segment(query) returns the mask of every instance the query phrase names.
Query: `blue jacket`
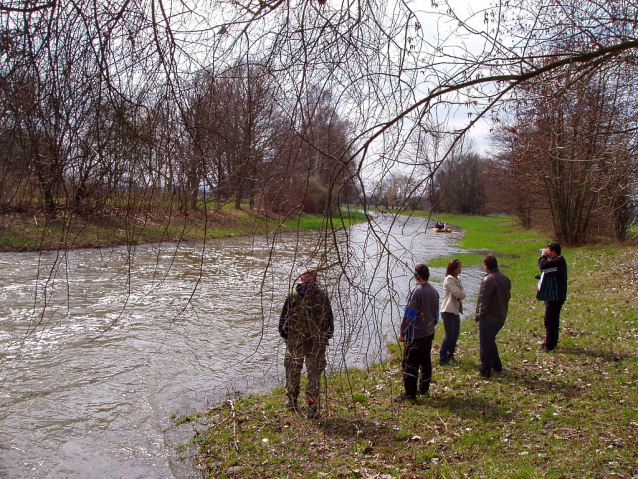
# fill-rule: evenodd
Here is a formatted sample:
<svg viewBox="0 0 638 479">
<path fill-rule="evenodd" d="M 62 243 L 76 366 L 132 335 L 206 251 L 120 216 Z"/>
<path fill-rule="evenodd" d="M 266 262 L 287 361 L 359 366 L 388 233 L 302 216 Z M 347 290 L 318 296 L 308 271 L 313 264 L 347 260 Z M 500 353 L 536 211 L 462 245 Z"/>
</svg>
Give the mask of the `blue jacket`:
<svg viewBox="0 0 638 479">
<path fill-rule="evenodd" d="M 434 334 L 435 323 L 439 312 L 439 292 L 431 285 L 428 283 L 416 286 L 410 294 L 408 300 L 408 304 L 405 310 L 401 326 L 401 333 L 406 339 L 410 340 L 423 338 Z"/>
</svg>

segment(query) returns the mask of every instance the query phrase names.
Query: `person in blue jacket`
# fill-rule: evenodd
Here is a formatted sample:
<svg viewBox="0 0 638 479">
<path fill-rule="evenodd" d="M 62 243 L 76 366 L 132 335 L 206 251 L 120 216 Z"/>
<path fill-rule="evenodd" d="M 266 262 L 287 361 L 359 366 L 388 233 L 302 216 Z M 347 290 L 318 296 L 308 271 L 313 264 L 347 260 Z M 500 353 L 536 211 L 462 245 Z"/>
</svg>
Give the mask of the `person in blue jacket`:
<svg viewBox="0 0 638 479">
<path fill-rule="evenodd" d="M 416 401 L 418 382 L 418 391 L 421 395 L 429 396 L 429 391 L 432 373 L 431 349 L 435 331 L 435 327 L 439 312 L 439 292 L 428 282 L 430 275 L 429 268 L 423 264 L 418 264 L 415 268 L 414 277 L 418 285 L 411 291 L 400 328 L 399 341 L 405 343 L 402 365 L 402 373 L 405 392 L 396 399 Z"/>
<path fill-rule="evenodd" d="M 546 334 L 545 341 L 542 345 L 540 351 L 545 352 L 554 351 L 558 344 L 560 324 L 560 313 L 567 296 L 567 287 L 568 277 L 567 264 L 565 258 L 561 255 L 562 250 L 561 245 L 556 242 L 552 242 L 546 248 L 542 250 L 542 254 L 538 261 L 538 265 L 541 272 L 538 285 L 537 300 L 544 301 L 545 305 L 544 325 L 546 329 Z"/>
</svg>

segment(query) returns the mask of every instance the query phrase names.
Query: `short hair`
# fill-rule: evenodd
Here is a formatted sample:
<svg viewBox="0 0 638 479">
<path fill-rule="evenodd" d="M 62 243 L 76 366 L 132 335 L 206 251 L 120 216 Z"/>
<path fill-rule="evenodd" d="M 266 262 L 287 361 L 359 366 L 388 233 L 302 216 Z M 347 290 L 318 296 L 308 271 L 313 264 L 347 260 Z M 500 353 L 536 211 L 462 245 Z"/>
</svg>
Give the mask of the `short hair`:
<svg viewBox="0 0 638 479">
<path fill-rule="evenodd" d="M 447 276 L 451 275 L 453 276 L 455 271 L 457 270 L 460 265 L 461 267 L 461 261 L 458 259 L 452 259 L 448 264 L 446 268 L 445 275 Z"/>
<path fill-rule="evenodd" d="M 491 270 L 495 269 L 498 267 L 498 263 L 496 258 L 493 254 L 489 254 L 485 256 L 483 260 L 483 264 L 489 268 Z"/>
<path fill-rule="evenodd" d="M 424 264 L 418 264 L 415 268 L 415 277 L 419 280 L 425 281 L 429 280 L 430 275 L 429 268 Z"/>
<path fill-rule="evenodd" d="M 551 242 L 550 244 L 549 242 L 548 248 L 560 255 L 562 250 L 561 245 L 557 242 Z"/>
</svg>

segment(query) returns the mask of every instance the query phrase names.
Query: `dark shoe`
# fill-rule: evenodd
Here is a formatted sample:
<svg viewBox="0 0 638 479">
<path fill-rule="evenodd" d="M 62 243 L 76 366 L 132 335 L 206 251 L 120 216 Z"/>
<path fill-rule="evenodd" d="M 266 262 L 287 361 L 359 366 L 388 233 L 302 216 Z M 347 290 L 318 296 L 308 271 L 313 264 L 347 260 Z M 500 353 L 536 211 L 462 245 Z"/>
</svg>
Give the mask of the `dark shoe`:
<svg viewBox="0 0 638 479">
<path fill-rule="evenodd" d="M 554 348 L 549 348 L 544 344 L 543 344 L 540 349 L 539 352 L 544 353 L 549 353 L 554 351 Z"/>
<path fill-rule="evenodd" d="M 406 395 L 408 394 L 404 393 L 395 398 L 396 403 L 397 402 L 411 402 L 415 403 L 417 400 L 416 396 Z"/>
<path fill-rule="evenodd" d="M 503 368 L 502 367 L 498 368 L 494 367 L 493 370 L 493 372 L 497 373 L 501 373 L 503 370 Z"/>
<path fill-rule="evenodd" d="M 439 366 L 444 366 L 448 364 L 449 362 L 449 360 L 440 359 L 439 362 Z"/>
<path fill-rule="evenodd" d="M 318 405 L 318 401 L 308 398 L 308 408 L 307 417 L 310 419 L 316 419 L 320 418 L 320 414 Z"/>
<path fill-rule="evenodd" d="M 491 371 L 486 370 L 481 367 L 479 370 L 481 376 L 485 378 L 487 378 L 491 377 Z"/>
<path fill-rule="evenodd" d="M 313 406 L 309 406 L 307 414 L 308 419 L 318 419 L 322 416 L 321 415 L 316 405 L 311 405 Z"/>
</svg>

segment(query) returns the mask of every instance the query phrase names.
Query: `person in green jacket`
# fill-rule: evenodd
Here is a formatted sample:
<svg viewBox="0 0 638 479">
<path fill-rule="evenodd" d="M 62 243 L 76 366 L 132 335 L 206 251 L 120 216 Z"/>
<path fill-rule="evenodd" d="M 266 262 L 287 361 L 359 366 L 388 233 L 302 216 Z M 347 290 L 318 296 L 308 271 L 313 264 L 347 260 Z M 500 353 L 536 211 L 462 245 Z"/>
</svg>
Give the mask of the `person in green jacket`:
<svg viewBox="0 0 638 479">
<path fill-rule="evenodd" d="M 308 418 L 319 418 L 319 406 L 320 384 L 321 377 L 326 367 L 326 349 L 334 331 L 334 318 L 330 301 L 327 294 L 317 281 L 317 271 L 312 268 L 306 270 L 300 277 L 301 281 L 288 296 L 282 309 L 279 324 L 279 333 L 286 343 L 286 351 L 284 361 L 286 376 L 287 407 L 294 411 L 298 410 L 298 397 L 300 393 L 300 381 L 302 368 L 305 360 L 308 375 L 308 382 L 306 388 L 306 397 L 308 404 Z"/>
<path fill-rule="evenodd" d="M 562 250 L 561 245 L 556 242 L 552 242 L 546 248 L 542 250 L 542 254 L 538 261 L 538 265 L 541 272 L 539 279 L 537 295 L 537 300 L 544 301 L 545 305 L 544 325 L 546 330 L 545 342 L 541 346 L 540 352 L 552 352 L 557 346 L 559 337 L 560 321 L 560 313 L 567 296 L 567 285 L 568 279 L 567 264 L 565 258 L 561 255 Z"/>
</svg>

